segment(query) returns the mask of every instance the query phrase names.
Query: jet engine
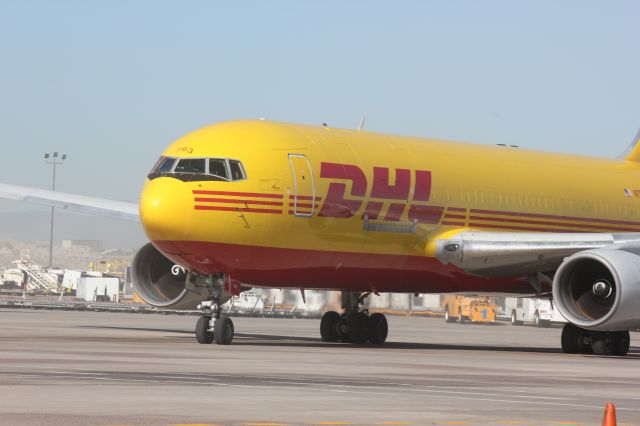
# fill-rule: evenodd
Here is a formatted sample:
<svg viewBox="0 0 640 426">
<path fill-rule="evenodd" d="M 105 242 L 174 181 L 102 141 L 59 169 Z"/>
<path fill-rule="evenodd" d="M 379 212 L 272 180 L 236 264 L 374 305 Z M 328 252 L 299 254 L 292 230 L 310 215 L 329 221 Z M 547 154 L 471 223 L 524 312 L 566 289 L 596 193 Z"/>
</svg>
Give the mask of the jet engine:
<svg viewBox="0 0 640 426">
<path fill-rule="evenodd" d="M 556 305 L 563 316 L 573 324 L 586 329 L 605 331 L 613 331 L 634 329 L 640 327 L 640 248 L 619 246 L 614 248 L 604 248 L 581 251 L 565 259 L 556 272 L 553 283 L 553 295 Z"/>
<path fill-rule="evenodd" d="M 132 277 L 134 287 L 138 294 L 146 303 L 159 308 L 184 309 L 195 309 L 200 302 L 207 299 L 208 293 L 206 286 L 187 285 L 188 275 L 184 269 L 176 265 L 168 259 L 149 242 L 139 250 L 134 258 L 132 266 Z"/>
</svg>

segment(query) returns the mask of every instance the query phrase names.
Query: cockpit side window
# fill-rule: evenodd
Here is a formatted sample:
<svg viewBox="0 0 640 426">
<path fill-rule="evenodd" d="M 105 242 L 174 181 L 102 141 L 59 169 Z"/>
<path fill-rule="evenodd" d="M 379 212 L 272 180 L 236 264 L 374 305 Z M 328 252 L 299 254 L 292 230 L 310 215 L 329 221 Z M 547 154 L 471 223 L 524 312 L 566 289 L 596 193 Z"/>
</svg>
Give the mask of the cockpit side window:
<svg viewBox="0 0 640 426">
<path fill-rule="evenodd" d="M 174 170 L 175 173 L 187 173 L 204 174 L 206 171 L 206 164 L 204 158 L 181 158 L 176 166 Z"/>
<path fill-rule="evenodd" d="M 153 170 L 153 172 L 160 173 L 166 173 L 171 171 L 175 162 L 176 159 L 171 157 L 161 157 L 157 164 L 156 165 Z"/>
<path fill-rule="evenodd" d="M 208 173 L 215 176 L 220 177 L 226 180 L 229 180 L 229 174 L 227 168 L 226 160 L 222 159 L 209 159 L 209 169 Z"/>
<path fill-rule="evenodd" d="M 242 165 L 239 161 L 235 160 L 229 160 L 229 164 L 231 173 L 232 180 L 241 180 L 246 178 Z"/>
</svg>

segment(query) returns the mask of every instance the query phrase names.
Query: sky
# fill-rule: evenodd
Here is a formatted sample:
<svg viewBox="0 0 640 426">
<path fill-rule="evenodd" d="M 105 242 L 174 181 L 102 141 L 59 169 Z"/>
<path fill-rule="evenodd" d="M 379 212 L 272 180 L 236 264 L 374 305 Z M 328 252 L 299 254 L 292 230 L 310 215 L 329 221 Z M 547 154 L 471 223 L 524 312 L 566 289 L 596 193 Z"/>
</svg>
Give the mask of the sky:
<svg viewBox="0 0 640 426">
<path fill-rule="evenodd" d="M 51 185 L 51 169 L 42 159 L 44 152 L 65 152 L 69 159 L 58 169 L 57 188 L 62 191 L 136 202 L 147 172 L 167 145 L 191 130 L 223 120 L 262 117 L 280 121 L 354 128 L 366 114 L 366 130 L 492 144 L 513 144 L 534 149 L 612 157 L 624 150 L 640 126 L 640 51 L 637 30 L 640 2 L 634 1 L 378 1 L 163 1 L 157 0 L 59 1 L 0 0 L 0 182 L 47 188 Z M 47 209 L 0 200 L 0 214 L 40 211 L 46 219 Z M 86 236 L 116 233 L 119 225 L 105 219 L 95 219 Z M 135 242 L 144 241 L 144 234 L 122 226 Z M 30 224 L 19 222 L 10 228 L 13 237 Z M 0 240 L 8 233 L 6 223 L 0 230 Z"/>
</svg>

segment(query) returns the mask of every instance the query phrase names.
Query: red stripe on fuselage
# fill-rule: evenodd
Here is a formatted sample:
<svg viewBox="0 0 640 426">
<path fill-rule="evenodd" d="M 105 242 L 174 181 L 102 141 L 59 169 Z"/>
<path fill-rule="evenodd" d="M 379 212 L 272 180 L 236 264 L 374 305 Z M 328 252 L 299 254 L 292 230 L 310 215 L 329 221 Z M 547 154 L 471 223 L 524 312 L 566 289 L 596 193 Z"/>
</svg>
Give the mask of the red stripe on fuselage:
<svg viewBox="0 0 640 426">
<path fill-rule="evenodd" d="M 591 225 L 587 223 L 583 224 L 575 223 L 553 222 L 547 221 L 538 221 L 523 219 L 518 219 L 495 217 L 472 215 L 470 220 L 490 222 L 509 223 L 514 223 L 532 225 L 539 225 L 560 226 L 580 228 L 588 230 L 594 229 L 599 230 L 619 231 L 636 232 L 640 232 L 640 227 L 634 228 L 623 227 L 612 225 Z"/>
<path fill-rule="evenodd" d="M 573 229 L 566 229 L 558 228 L 552 229 L 547 227 L 543 228 L 529 227 L 517 226 L 509 225 L 505 226 L 492 224 L 472 222 L 469 225 L 470 228 L 480 228 L 501 229 L 515 231 L 547 232 L 548 233 L 558 232 L 575 233 L 584 232 L 584 231 Z"/>
<path fill-rule="evenodd" d="M 466 219 L 466 216 L 464 215 L 460 215 L 445 213 L 443 219 Z"/>
<path fill-rule="evenodd" d="M 291 207 L 297 206 L 297 208 L 303 208 L 310 209 L 314 207 L 312 204 L 302 203 L 296 203 L 290 202 L 289 205 Z M 317 205 L 316 206 L 317 208 Z"/>
<path fill-rule="evenodd" d="M 202 274 L 225 272 L 244 283 L 258 286 L 299 288 L 367 290 L 414 292 L 502 292 L 531 293 L 531 286 L 524 278 L 506 278 L 486 279 L 467 274 L 452 265 L 444 265 L 435 259 L 424 256 L 415 256 L 267 247 L 207 242 L 179 241 L 153 241 L 154 245 L 173 261 Z"/>
<path fill-rule="evenodd" d="M 280 194 L 260 193 L 239 192 L 221 191 L 195 190 L 192 190 L 194 195 L 219 195 L 238 196 L 242 196 L 264 198 L 271 198 L 282 199 L 284 195 Z"/>
<path fill-rule="evenodd" d="M 263 205 L 278 206 L 282 206 L 283 204 L 282 202 L 268 201 L 252 200 L 234 199 L 212 198 L 199 197 L 195 197 L 194 200 L 196 202 L 205 202 L 220 203 L 243 204 Z"/>
<path fill-rule="evenodd" d="M 282 210 L 253 208 L 235 207 L 212 206 L 210 205 L 195 205 L 194 208 L 196 210 L 208 210 L 223 211 L 246 212 L 261 213 L 282 214 Z"/>
<path fill-rule="evenodd" d="M 288 199 L 293 200 L 297 198 L 297 200 L 311 200 L 314 198 L 310 196 L 298 195 L 297 197 L 294 195 L 290 195 Z M 315 199 L 317 201 L 321 201 L 322 198 L 316 196 Z"/>
<path fill-rule="evenodd" d="M 603 219 L 591 218 L 587 218 L 542 214 L 528 213 L 504 211 L 500 211 L 476 209 L 471 209 L 471 213 L 508 216 L 512 216 L 536 218 L 541 218 L 563 220 L 579 221 L 588 222 L 593 222 L 607 224 L 636 225 L 640 227 L 640 222 Z"/>
</svg>

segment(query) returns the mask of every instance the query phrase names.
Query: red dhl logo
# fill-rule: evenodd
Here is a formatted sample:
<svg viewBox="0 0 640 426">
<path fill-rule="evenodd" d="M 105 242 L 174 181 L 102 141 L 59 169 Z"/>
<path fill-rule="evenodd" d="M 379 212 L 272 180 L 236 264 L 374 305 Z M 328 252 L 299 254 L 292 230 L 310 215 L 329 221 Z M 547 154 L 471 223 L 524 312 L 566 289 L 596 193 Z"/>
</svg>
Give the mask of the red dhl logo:
<svg viewBox="0 0 640 426">
<path fill-rule="evenodd" d="M 395 182 L 390 183 L 390 169 L 385 167 L 373 167 L 373 183 L 369 193 L 369 185 L 365 173 L 357 166 L 349 164 L 342 164 L 322 162 L 321 167 L 320 178 L 346 181 L 342 182 L 332 181 L 329 185 L 326 198 L 317 216 L 326 217 L 349 218 L 354 216 L 362 207 L 366 199 L 368 199 L 362 215 L 374 220 L 379 219 L 385 202 L 391 202 L 383 220 L 390 221 L 399 221 L 408 205 L 408 220 L 420 223 L 435 224 L 439 222 L 444 210 L 443 206 L 429 206 L 422 204 L 413 204 L 417 202 L 428 202 L 431 194 L 431 171 L 423 170 L 395 169 Z M 347 182 L 351 182 L 350 198 L 345 198 L 347 190 Z M 412 192 L 412 173 L 414 177 Z"/>
</svg>

